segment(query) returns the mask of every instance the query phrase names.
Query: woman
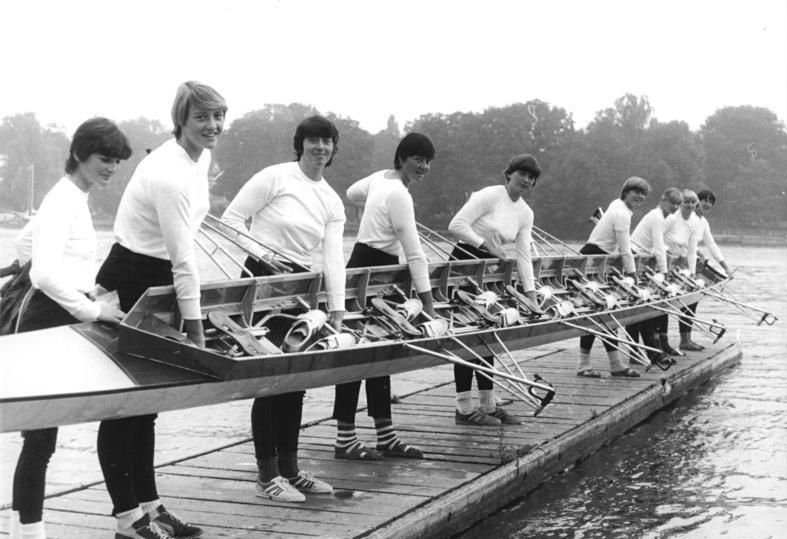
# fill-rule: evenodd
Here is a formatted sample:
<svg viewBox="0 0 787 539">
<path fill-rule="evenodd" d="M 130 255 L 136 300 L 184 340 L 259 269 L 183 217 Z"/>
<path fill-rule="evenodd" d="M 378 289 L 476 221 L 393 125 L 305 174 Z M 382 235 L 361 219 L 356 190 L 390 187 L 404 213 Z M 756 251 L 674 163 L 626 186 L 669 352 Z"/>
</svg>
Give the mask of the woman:
<svg viewBox="0 0 787 539">
<path fill-rule="evenodd" d="M 96 300 L 89 292 L 93 291 L 97 239 L 88 205 L 88 193 L 95 186 L 103 187 L 109 183 L 121 160 L 129 159 L 131 150 L 127 139 L 114 123 L 104 118 L 95 118 L 82 123 L 74 134 L 65 167 L 65 175 L 46 195 L 36 215 L 21 233 L 18 243 L 24 252 L 20 257 L 33 260 L 29 276 L 32 284 L 25 309 L 19 314 L 18 331 L 23 332 L 88 321 L 119 322 L 124 314 L 113 304 Z M 13 479 L 12 507 L 19 515 L 12 526 L 12 537 L 30 539 L 46 538 L 42 516 L 46 470 L 51 456 L 54 452 L 58 429 L 52 428 L 22 432 L 24 440 Z"/>
<path fill-rule="evenodd" d="M 699 243 L 705 238 L 707 221 L 703 220 L 695 211 L 699 203 L 699 198 L 694 191 L 686 189 L 682 191 L 683 199 L 680 211 L 668 217 L 665 223 L 665 241 L 669 255 L 677 258 L 677 264 L 686 266 L 693 275 L 696 271 L 696 267 Z M 661 326 L 659 335 L 663 350 L 671 355 L 684 355 L 682 351 L 699 351 L 705 348 L 691 341 L 691 325 L 683 320 L 679 320 L 679 329 L 680 337 L 679 352 L 669 344 L 668 335 L 667 317 L 663 316 L 661 320 Z M 692 316 L 697 307 L 695 303 L 687 309 L 687 315 Z"/>
<path fill-rule="evenodd" d="M 707 248 L 712 258 L 717 261 L 728 275 L 732 272 L 731 271 L 723 256 L 722 252 L 716 243 L 710 230 L 710 226 L 706 217 L 714 206 L 716 199 L 715 195 L 712 191 L 705 189 L 697 193 L 698 202 L 695 208 L 695 213 L 699 217 L 702 234 L 699 241 L 703 246 Z M 691 319 L 696 316 L 696 312 L 698 303 L 696 302 L 687 306 L 685 311 L 691 318 L 679 320 L 680 349 L 686 351 L 703 351 L 705 347 L 693 341 L 691 337 L 692 323 Z"/>
<path fill-rule="evenodd" d="M 680 206 L 682 201 L 681 191 L 677 188 L 671 187 L 664 191 L 658 206 L 646 214 L 637 225 L 632 233 L 631 240 L 637 250 L 655 256 L 658 271 L 664 273 L 668 271 L 666 248 L 664 241 L 664 227 L 666 218 L 676 212 Z M 662 345 L 657 341 L 659 333 L 666 332 L 665 320 L 667 315 L 660 316 L 638 323 L 627 326 L 627 331 L 631 340 L 635 342 L 642 336 L 643 343 L 654 348 L 658 348 Z M 663 359 L 648 351 L 649 359 Z"/>
<path fill-rule="evenodd" d="M 449 224 L 449 231 L 460 240 L 451 256 L 455 259 L 482 258 L 506 258 L 503 245 L 515 242 L 518 272 L 527 297 L 536 302 L 534 278 L 531 256 L 532 230 L 534 213 L 525 200 L 535 186 L 541 171 L 536 159 L 528 154 L 521 154 L 512 158 L 504 171 L 505 185 L 489 186 L 473 194 Z M 472 405 L 472 388 L 473 368 L 454 364 L 456 396 L 455 424 L 463 424 L 493 426 L 503 424 L 520 424 L 521 420 L 511 415 L 504 409 L 497 406 L 491 378 L 476 370 L 479 404 L 478 409 Z M 491 365 L 494 360 L 491 356 L 484 359 Z M 480 360 L 473 358 L 472 363 L 481 364 Z"/>
<path fill-rule="evenodd" d="M 223 220 L 236 228 L 245 229 L 247 220 L 251 219 L 250 233 L 287 260 L 274 260 L 270 253 L 263 257 L 285 272 L 306 272 L 311 264 L 311 253 L 323 244 L 323 267 L 331 324 L 337 331 L 341 329 L 344 312 L 345 274 L 343 252 L 344 207 L 340 197 L 324 179 L 323 174 L 337 152 L 339 135 L 335 124 L 321 116 L 313 116 L 299 123 L 294 138 L 296 161 L 267 167 L 255 175 L 242 187 L 223 215 Z M 257 496 L 288 502 L 304 502 L 306 494 L 332 493 L 330 485 L 299 469 L 297 455 L 299 433 L 305 391 L 255 398 L 251 414 L 252 429 L 258 472 L 256 487 Z M 268 267 L 249 256 L 244 265 L 255 275 L 269 275 Z M 274 319 L 268 327 L 277 340 L 287 328 L 285 324 L 276 324 Z M 259 251 L 259 246 L 247 240 L 246 245 L 254 252 Z"/>
<path fill-rule="evenodd" d="M 612 201 L 593 229 L 587 242 L 580 250 L 581 254 L 589 255 L 620 254 L 625 273 L 636 278 L 635 263 L 631 248 L 630 233 L 630 226 L 633 210 L 641 205 L 650 190 L 650 184 L 640 177 L 630 177 L 624 182 L 619 199 Z M 595 337 L 589 334 L 580 337 L 579 359 L 577 369 L 577 376 L 596 378 L 602 377 L 600 372 L 590 367 L 590 353 Z M 609 343 L 604 341 L 610 364 L 610 374 L 615 377 L 640 377 L 639 373 L 624 364 L 617 349 Z"/>
<path fill-rule="evenodd" d="M 426 313 L 434 317 L 433 299 L 428 274 L 428 263 L 417 233 L 412 196 L 407 189 L 411 183 L 421 181 L 428 171 L 436 152 L 430 138 L 418 133 L 410 133 L 401 140 L 395 153 L 393 170 L 381 170 L 354 183 L 347 191 L 347 198 L 354 204 L 364 208 L 357 239 L 347 266 L 349 268 L 398 264 L 399 249 L 403 249 L 416 290 Z M 366 379 L 366 393 L 369 416 L 374 420 L 377 436 L 377 449 L 366 448 L 358 439 L 355 430 L 355 420 L 361 381 L 336 385 L 333 418 L 337 420 L 337 437 L 334 456 L 339 459 L 378 460 L 383 457 L 423 458 L 423 454 L 418 448 L 405 444 L 399 439 L 392 422 L 390 376 Z"/>
<path fill-rule="evenodd" d="M 148 287 L 174 284 L 179 308 L 187 338 L 198 346 L 204 346 L 200 301 L 200 286 L 194 237 L 209 208 L 209 192 L 208 175 L 212 152 L 222 132 L 227 108 L 224 98 L 211 87 L 191 80 L 178 88 L 171 112 L 175 137 L 149 153 L 138 165 L 122 196 L 114 226 L 116 240 L 97 277 L 97 282 L 107 289 L 117 291 L 122 309 L 129 310 Z M 162 505 L 158 498 L 154 468 L 155 414 L 101 422 L 98 435 L 98 456 L 117 522 L 116 539 L 152 537 L 199 537 L 203 530 L 181 520 Z"/>
</svg>

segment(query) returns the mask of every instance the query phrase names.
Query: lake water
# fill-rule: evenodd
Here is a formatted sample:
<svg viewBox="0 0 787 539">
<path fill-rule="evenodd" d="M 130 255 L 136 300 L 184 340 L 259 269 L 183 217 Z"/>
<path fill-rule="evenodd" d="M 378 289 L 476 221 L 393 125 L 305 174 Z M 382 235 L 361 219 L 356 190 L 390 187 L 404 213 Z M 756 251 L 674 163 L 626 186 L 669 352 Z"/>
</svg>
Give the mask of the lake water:
<svg viewBox="0 0 787 539">
<path fill-rule="evenodd" d="M 738 337 L 743 348 L 742 364 L 664 410 L 585 460 L 461 535 L 457 539 L 591 538 L 694 539 L 704 538 L 759 539 L 787 537 L 787 250 L 780 248 L 749 248 L 722 246 L 725 255 L 738 272 L 730 288 L 741 299 L 774 313 L 780 320 L 773 326 L 759 326 L 734 314 L 728 306 L 707 300 L 700 304 L 699 317 L 716 318 L 728 326 L 728 339 Z M 695 340 L 708 343 L 704 337 Z"/>
<path fill-rule="evenodd" d="M 730 289 L 742 299 L 772 312 L 780 319 L 775 326 L 759 326 L 736 315 L 729 306 L 705 300 L 700 306 L 700 316 L 717 318 L 730 328 L 724 340 L 740 338 L 744 355 L 741 365 L 670 407 L 584 461 L 460 536 L 464 539 L 483 538 L 702 538 L 787 538 L 787 250 L 780 248 L 748 248 L 727 246 L 722 248 L 737 272 Z M 157 464 L 161 464 L 249 438 L 249 401 L 238 402 L 161 414 L 157 423 Z M 49 468 L 47 492 L 51 494 L 102 480 L 95 453 L 96 423 L 60 428 L 58 447 Z M 0 507 L 10 503 L 10 483 L 19 447 L 19 433 L 0 434 Z M 330 416 L 332 387 L 308 391 L 304 421 Z M 434 371 L 428 376 L 414 374 L 394 377 L 394 393 L 405 393 L 434 382 Z M 15 231 L 0 228 L 0 266 L 13 260 L 12 240 Z M 112 242 L 110 233 L 100 233 L 101 257 Z M 444 369 L 436 374 L 449 380 L 450 370 Z"/>
</svg>

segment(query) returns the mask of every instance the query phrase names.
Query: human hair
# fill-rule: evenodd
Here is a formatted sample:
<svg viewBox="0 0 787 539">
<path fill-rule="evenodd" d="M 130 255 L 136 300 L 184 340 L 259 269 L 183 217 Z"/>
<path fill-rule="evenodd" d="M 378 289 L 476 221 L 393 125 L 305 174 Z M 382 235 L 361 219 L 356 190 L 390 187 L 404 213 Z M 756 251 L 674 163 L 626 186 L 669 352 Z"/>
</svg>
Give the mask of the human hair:
<svg viewBox="0 0 787 539">
<path fill-rule="evenodd" d="M 79 163 L 85 161 L 93 154 L 98 154 L 105 157 L 124 160 L 130 158 L 132 151 L 128 139 L 115 123 L 103 117 L 96 117 L 82 123 L 75 132 L 72 138 L 68 157 L 65 164 L 65 172 L 70 175 L 77 170 Z"/>
<path fill-rule="evenodd" d="M 298 162 L 303 154 L 304 140 L 308 138 L 330 138 L 333 143 L 333 152 L 325 167 L 330 166 L 334 157 L 338 151 L 339 133 L 335 123 L 320 115 L 314 115 L 303 120 L 297 127 L 293 139 L 293 145 L 296 156 Z"/>
<path fill-rule="evenodd" d="M 637 191 L 641 192 L 645 196 L 649 195 L 650 189 L 650 185 L 645 179 L 638 177 L 634 176 L 627 179 L 624 183 L 622 187 L 620 195 L 620 199 L 623 200 L 628 192 L 632 191 Z"/>
<path fill-rule="evenodd" d="M 693 190 L 689 189 L 685 189 L 681 192 L 683 199 L 683 201 L 692 200 L 695 202 L 699 201 L 698 200 L 698 196 L 697 195 Z"/>
<path fill-rule="evenodd" d="M 682 199 L 682 195 L 680 189 L 673 187 L 669 187 L 663 192 L 661 199 L 670 202 L 674 204 L 679 204 Z"/>
<path fill-rule="evenodd" d="M 524 153 L 512 157 L 507 167 L 504 171 L 507 183 L 510 178 L 510 174 L 516 171 L 521 171 L 529 173 L 537 180 L 541 173 L 541 169 L 535 157 L 529 154 Z"/>
<path fill-rule="evenodd" d="M 435 147 L 431 140 L 424 134 L 414 132 L 408 134 L 401 139 L 396 149 L 394 159 L 394 166 L 395 170 L 400 170 L 404 161 L 413 156 L 418 156 L 430 161 L 434 159 L 436 152 Z"/>
<path fill-rule="evenodd" d="M 707 200 L 710 204 L 714 205 L 716 201 L 715 194 L 711 190 L 707 189 L 703 189 L 697 193 L 699 201 Z"/>
<path fill-rule="evenodd" d="M 173 133 L 176 139 L 179 139 L 182 132 L 182 126 L 185 125 L 192 108 L 197 108 L 209 111 L 220 110 L 226 114 L 227 108 L 225 99 L 213 88 L 205 84 L 194 81 L 188 81 L 183 83 L 178 87 L 171 111 L 172 122 L 174 126 Z"/>
</svg>

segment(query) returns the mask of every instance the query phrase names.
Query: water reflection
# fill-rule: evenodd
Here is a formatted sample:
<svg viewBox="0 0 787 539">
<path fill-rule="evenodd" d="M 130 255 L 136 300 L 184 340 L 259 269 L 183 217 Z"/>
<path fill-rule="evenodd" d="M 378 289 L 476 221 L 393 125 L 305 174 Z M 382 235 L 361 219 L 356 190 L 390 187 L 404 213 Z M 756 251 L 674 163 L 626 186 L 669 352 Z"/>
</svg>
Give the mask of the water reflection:
<svg viewBox="0 0 787 539">
<path fill-rule="evenodd" d="M 717 302 L 702 302 L 698 315 L 721 320 L 729 327 L 728 339 L 739 335 L 744 353 L 742 364 L 663 411 L 565 473 L 459 536 L 463 539 L 486 538 L 624 538 L 628 539 L 767 538 L 787 537 L 787 330 L 787 267 L 783 249 L 726 248 L 726 254 L 739 268 L 732 290 L 742 300 L 774 312 L 779 319 L 775 327 L 759 326 L 734 314 L 730 307 Z"/>
</svg>

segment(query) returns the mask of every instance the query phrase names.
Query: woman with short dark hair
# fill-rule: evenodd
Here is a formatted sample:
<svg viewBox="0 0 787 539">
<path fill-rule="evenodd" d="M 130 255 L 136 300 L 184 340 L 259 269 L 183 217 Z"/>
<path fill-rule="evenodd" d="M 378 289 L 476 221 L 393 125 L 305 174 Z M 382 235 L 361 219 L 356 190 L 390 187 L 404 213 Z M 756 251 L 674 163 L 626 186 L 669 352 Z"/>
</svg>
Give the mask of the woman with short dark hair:
<svg viewBox="0 0 787 539">
<path fill-rule="evenodd" d="M 329 321 L 336 330 L 341 330 L 344 312 L 345 273 L 343 251 L 344 207 L 340 197 L 323 177 L 324 170 L 331 164 L 336 153 L 339 136 L 335 123 L 321 116 L 312 116 L 299 123 L 293 139 L 296 161 L 269 166 L 256 174 L 242 187 L 225 211 L 222 219 L 236 228 L 245 230 L 250 220 L 250 234 L 273 250 L 265 253 L 256 242 L 249 240 L 242 241 L 247 250 L 266 260 L 267 265 L 250 256 L 244 266 L 255 275 L 270 275 L 272 266 L 286 272 L 298 273 L 308 271 L 312 261 L 312 252 L 322 247 L 322 266 L 328 301 Z M 283 502 L 305 502 L 305 494 L 327 494 L 333 492 L 330 485 L 299 468 L 297 454 L 305 391 L 255 398 L 251 413 L 252 432 L 258 471 L 255 492 L 257 496 Z M 279 341 L 289 325 L 274 318 L 268 324 L 269 338 Z M 284 256 L 274 259 L 273 251 Z"/>
<path fill-rule="evenodd" d="M 394 154 L 394 169 L 382 170 L 356 182 L 347 189 L 347 198 L 356 205 L 364 208 L 356 241 L 347 268 L 398 264 L 400 248 L 404 253 L 415 288 L 427 314 L 434 316 L 433 298 L 428 273 L 428 263 L 417 231 L 412 197 L 407 189 L 412 183 L 421 181 L 430 168 L 436 152 L 432 142 L 426 135 L 411 132 L 400 141 Z M 337 439 L 335 445 L 335 457 L 340 459 L 377 460 L 384 456 L 410 458 L 423 458 L 422 451 L 406 444 L 398 438 L 392 422 L 390 376 L 366 379 L 368 415 L 373 418 L 377 434 L 377 449 L 366 448 L 358 439 L 355 430 L 355 420 L 361 381 L 336 385 L 333 418 L 337 420 Z"/>
<path fill-rule="evenodd" d="M 127 138 L 114 123 L 104 118 L 93 118 L 80 125 L 74 134 L 65 167 L 65 176 L 47 193 L 37 213 L 20 234 L 19 243 L 30 250 L 23 258 L 31 260 L 30 279 L 32 286 L 18 318 L 17 332 L 25 332 L 89 321 L 118 323 L 124 314 L 114 303 L 95 300 L 94 281 L 97 240 L 88 203 L 88 193 L 95 186 L 108 185 L 120 162 L 131 156 L 131 150 Z M 42 518 L 46 471 L 50 459 L 55 450 L 58 428 L 54 427 L 21 432 L 24 439 L 13 479 L 12 508 L 20 516 L 12 522 L 12 538 L 41 539 L 46 537 Z"/>
<path fill-rule="evenodd" d="M 541 170 L 536 159 L 527 153 L 512 157 L 504 173 L 505 185 L 490 186 L 475 192 L 450 222 L 448 230 L 460 240 L 450 256 L 454 259 L 487 258 L 507 258 L 502 246 L 511 243 L 515 245 L 519 281 L 530 300 L 536 301 L 535 283 L 531 256 L 532 232 L 534 213 L 526 201 L 540 176 Z M 487 374 L 475 371 L 480 406 L 476 407 L 472 404 L 472 389 L 473 368 L 454 363 L 456 398 L 455 424 L 497 426 L 501 424 L 521 424 L 520 420 L 497 405 L 492 381 Z M 483 358 L 491 365 L 494 361 L 494 356 Z M 471 363 L 480 364 L 480 359 L 470 359 Z"/>
</svg>

